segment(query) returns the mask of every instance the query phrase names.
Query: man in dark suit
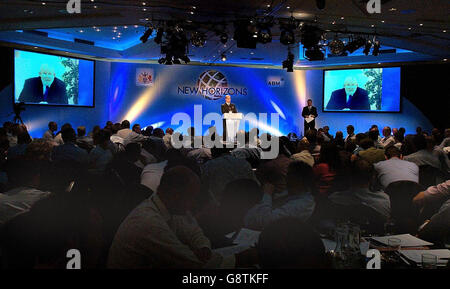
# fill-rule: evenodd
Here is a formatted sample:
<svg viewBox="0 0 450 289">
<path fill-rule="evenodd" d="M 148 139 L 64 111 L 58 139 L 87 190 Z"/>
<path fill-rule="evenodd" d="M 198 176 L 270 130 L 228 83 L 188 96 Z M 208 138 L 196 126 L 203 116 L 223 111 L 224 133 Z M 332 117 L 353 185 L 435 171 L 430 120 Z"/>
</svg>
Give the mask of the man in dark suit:
<svg viewBox="0 0 450 289">
<path fill-rule="evenodd" d="M 19 102 L 32 103 L 64 104 L 68 104 L 68 100 L 66 88 L 66 84 L 55 76 L 54 70 L 46 64 L 42 64 L 39 74 L 40 77 L 30 78 L 25 81 L 24 87 L 19 97 Z"/>
<path fill-rule="evenodd" d="M 370 110 L 370 105 L 369 100 L 368 93 L 365 89 L 359 88 L 356 79 L 352 77 L 347 77 L 344 83 L 344 89 L 335 90 L 332 94 L 330 99 L 326 107 L 327 110 Z"/>
<path fill-rule="evenodd" d="M 305 118 L 304 123 L 304 130 L 303 134 L 305 134 L 307 130 L 311 129 L 315 129 L 315 119 L 318 115 L 316 107 L 312 106 L 312 100 L 310 99 L 309 98 L 307 102 L 308 106 L 305 106 L 302 111 L 302 117 L 304 117 Z M 311 122 L 307 123 L 306 118 L 309 116 L 313 116 L 314 118 Z"/>
<path fill-rule="evenodd" d="M 231 103 L 231 97 L 230 95 L 226 95 L 225 99 L 226 101 L 225 103 L 221 105 L 221 110 L 222 114 L 227 113 L 236 113 L 238 112 L 235 105 Z M 223 119 L 223 141 L 226 141 L 227 138 L 226 133 L 226 121 L 227 120 Z"/>
</svg>

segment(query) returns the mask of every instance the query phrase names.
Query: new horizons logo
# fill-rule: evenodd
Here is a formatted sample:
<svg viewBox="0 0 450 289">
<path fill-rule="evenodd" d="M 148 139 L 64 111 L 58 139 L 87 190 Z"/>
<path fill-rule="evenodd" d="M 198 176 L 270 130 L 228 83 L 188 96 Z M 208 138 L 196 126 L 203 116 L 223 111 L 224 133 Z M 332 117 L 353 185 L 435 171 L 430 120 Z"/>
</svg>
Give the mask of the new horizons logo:
<svg viewBox="0 0 450 289">
<path fill-rule="evenodd" d="M 197 81 L 196 86 L 186 86 L 178 87 L 178 94 L 191 95 L 202 95 L 205 99 L 212 100 L 217 100 L 221 98 L 226 95 L 241 95 L 246 96 L 248 93 L 247 88 L 239 88 L 229 87 L 228 81 L 223 73 L 219 71 L 213 70 L 207 70 L 200 75 Z"/>
</svg>

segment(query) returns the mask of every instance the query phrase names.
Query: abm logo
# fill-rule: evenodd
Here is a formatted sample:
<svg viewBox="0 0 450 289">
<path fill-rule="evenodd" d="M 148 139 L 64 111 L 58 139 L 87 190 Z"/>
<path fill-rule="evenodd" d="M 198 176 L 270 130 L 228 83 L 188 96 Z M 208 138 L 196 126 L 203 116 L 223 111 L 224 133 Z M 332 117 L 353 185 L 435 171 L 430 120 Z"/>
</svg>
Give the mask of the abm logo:
<svg viewBox="0 0 450 289">
<path fill-rule="evenodd" d="M 373 14 L 375 13 L 380 14 L 381 12 L 381 0 L 369 0 L 366 7 L 368 12 L 368 13 Z"/>
<path fill-rule="evenodd" d="M 283 87 L 285 81 L 283 77 L 277 76 L 269 76 L 267 79 L 267 85 L 270 87 Z"/>
</svg>

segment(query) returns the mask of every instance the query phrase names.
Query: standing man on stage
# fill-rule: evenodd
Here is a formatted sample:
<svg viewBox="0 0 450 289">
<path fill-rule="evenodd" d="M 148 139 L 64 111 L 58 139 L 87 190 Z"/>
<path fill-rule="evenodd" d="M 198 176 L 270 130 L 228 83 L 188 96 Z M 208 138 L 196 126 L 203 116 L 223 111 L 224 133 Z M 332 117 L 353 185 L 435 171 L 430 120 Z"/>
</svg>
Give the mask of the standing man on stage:
<svg viewBox="0 0 450 289">
<path fill-rule="evenodd" d="M 302 116 L 304 119 L 304 130 L 303 134 L 305 134 L 307 130 L 311 129 L 315 129 L 315 119 L 318 115 L 316 107 L 312 106 L 312 100 L 310 99 L 308 99 L 307 103 L 308 105 L 307 106 L 303 108 L 302 115 Z M 310 117 L 314 118 L 309 122 L 306 119 Z"/>
<path fill-rule="evenodd" d="M 231 97 L 230 95 L 226 95 L 225 98 L 225 103 L 221 105 L 221 110 L 222 114 L 227 113 L 236 113 L 238 112 L 235 105 L 232 103 L 231 102 Z M 226 121 L 227 120 L 223 119 L 223 141 L 225 141 L 227 140 L 226 133 Z"/>
</svg>

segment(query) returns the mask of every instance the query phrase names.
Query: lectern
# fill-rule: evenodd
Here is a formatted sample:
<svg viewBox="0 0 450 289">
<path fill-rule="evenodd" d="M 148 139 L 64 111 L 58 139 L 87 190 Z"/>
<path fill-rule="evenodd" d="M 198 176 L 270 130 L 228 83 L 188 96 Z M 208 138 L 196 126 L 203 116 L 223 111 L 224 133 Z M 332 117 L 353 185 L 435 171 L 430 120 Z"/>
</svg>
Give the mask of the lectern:
<svg viewBox="0 0 450 289">
<path fill-rule="evenodd" d="M 239 126 L 240 121 L 243 117 L 242 113 L 225 113 L 224 112 L 223 117 L 225 119 L 226 125 L 226 133 L 227 139 L 226 137 L 226 142 L 233 143 L 236 141 L 236 136 Z"/>
</svg>

